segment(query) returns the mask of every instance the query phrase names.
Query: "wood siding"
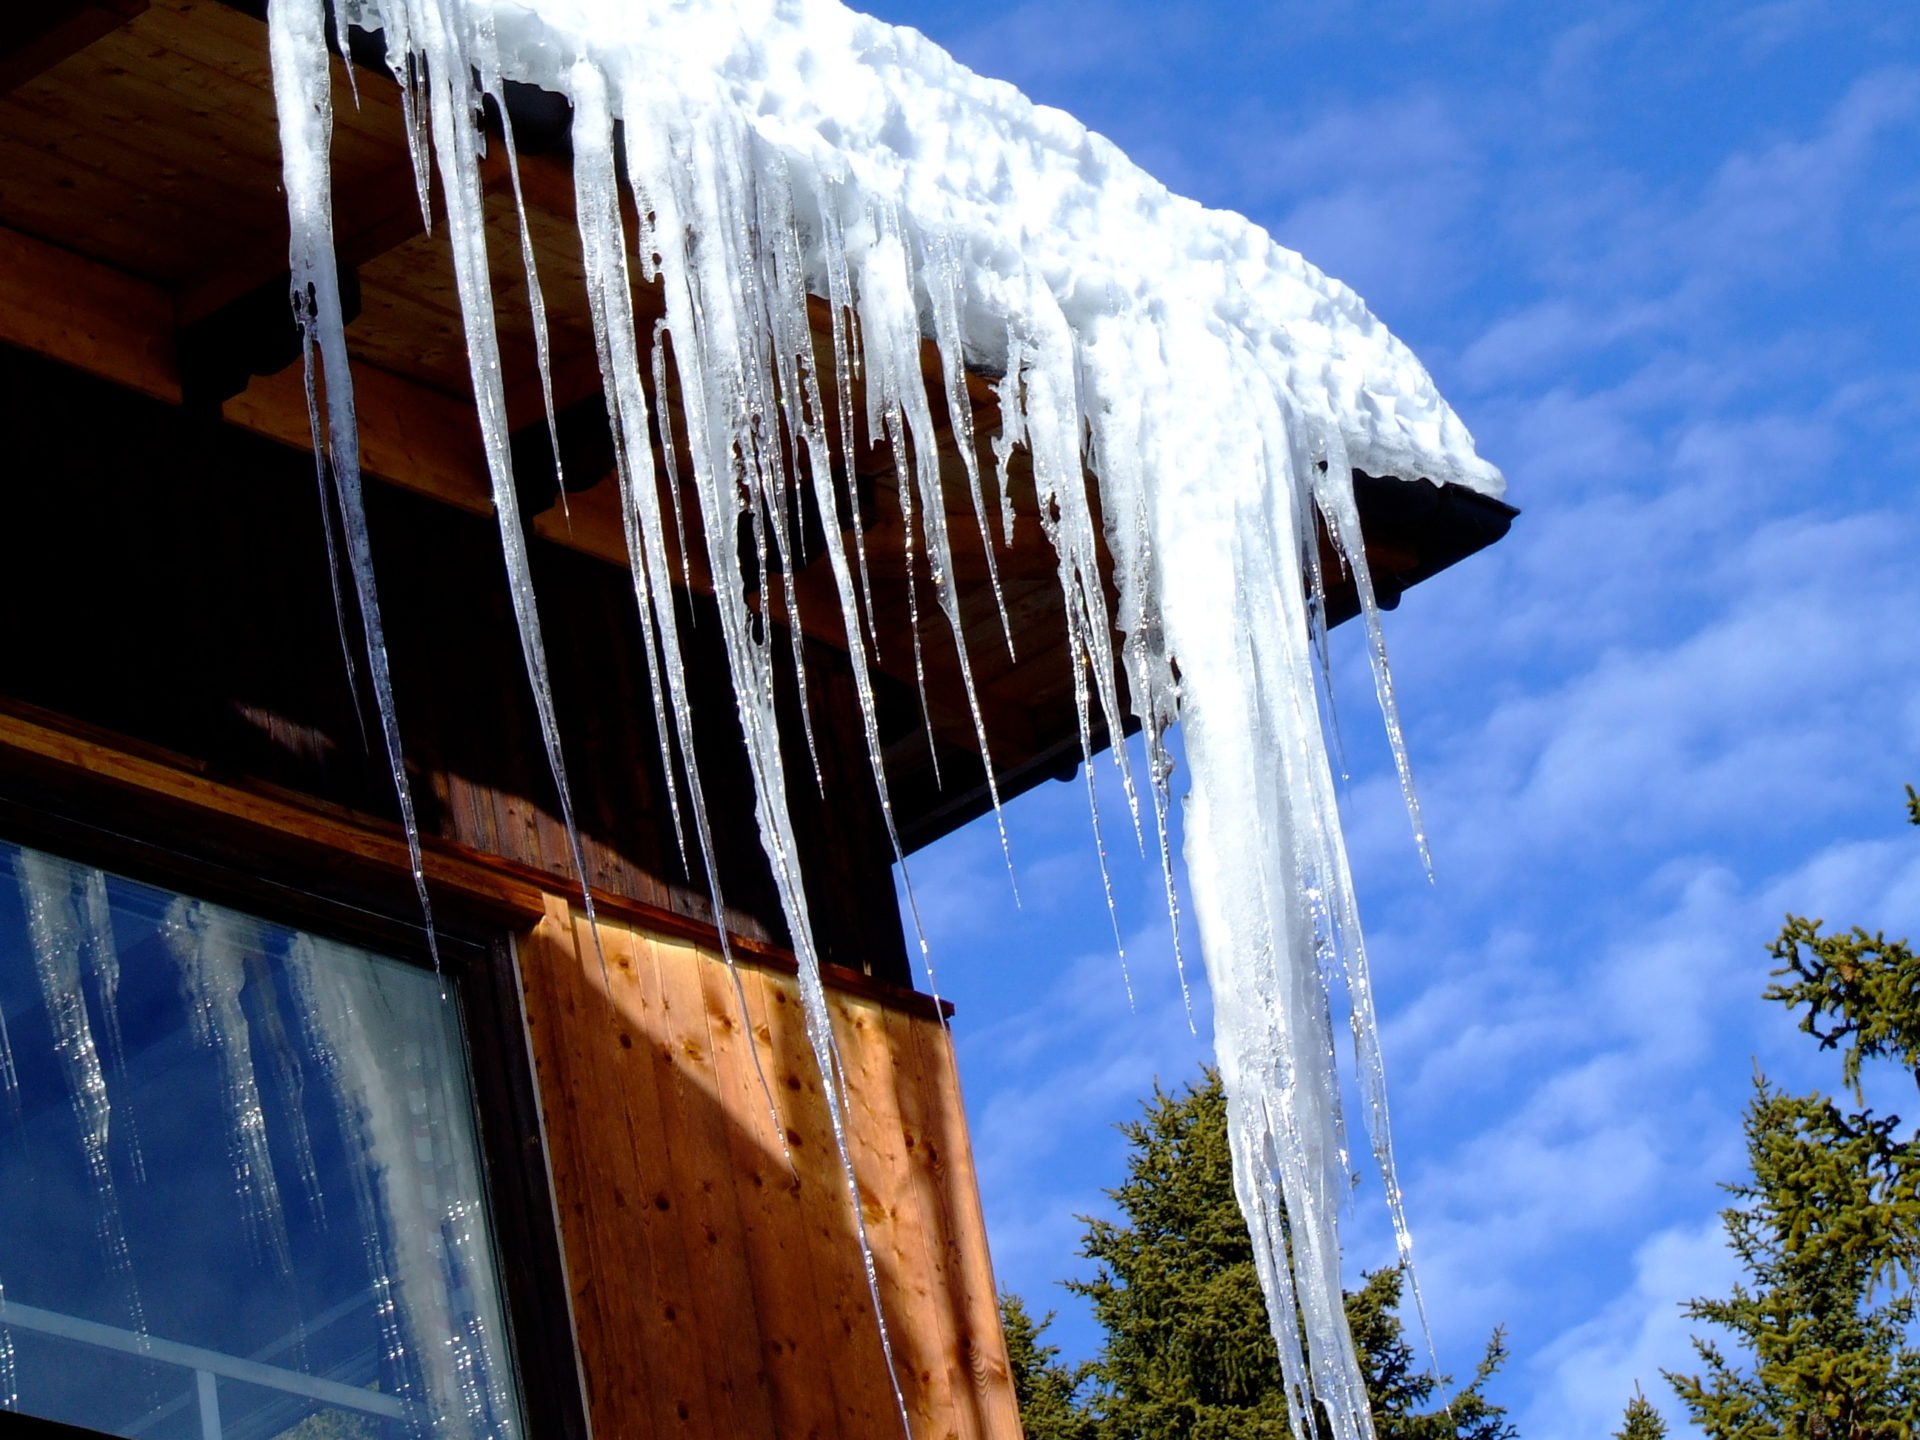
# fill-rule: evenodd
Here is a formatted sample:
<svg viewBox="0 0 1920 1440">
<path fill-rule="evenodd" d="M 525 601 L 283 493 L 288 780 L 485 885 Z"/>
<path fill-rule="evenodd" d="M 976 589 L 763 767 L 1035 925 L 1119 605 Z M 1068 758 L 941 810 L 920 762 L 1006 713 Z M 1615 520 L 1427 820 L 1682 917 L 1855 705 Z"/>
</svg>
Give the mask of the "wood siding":
<svg viewBox="0 0 1920 1440">
<path fill-rule="evenodd" d="M 597 948 L 581 913 L 556 897 L 521 949 L 522 978 L 593 1427 L 599 1437 L 897 1437 L 902 1431 L 868 1291 L 850 1202 L 792 976 L 745 963 L 732 973 L 713 949 L 602 918 Z M 846 1071 L 861 1206 L 913 1440 L 1018 1440 L 1019 1433 L 949 1036 L 930 1005 L 831 990 L 829 1004 Z"/>
</svg>

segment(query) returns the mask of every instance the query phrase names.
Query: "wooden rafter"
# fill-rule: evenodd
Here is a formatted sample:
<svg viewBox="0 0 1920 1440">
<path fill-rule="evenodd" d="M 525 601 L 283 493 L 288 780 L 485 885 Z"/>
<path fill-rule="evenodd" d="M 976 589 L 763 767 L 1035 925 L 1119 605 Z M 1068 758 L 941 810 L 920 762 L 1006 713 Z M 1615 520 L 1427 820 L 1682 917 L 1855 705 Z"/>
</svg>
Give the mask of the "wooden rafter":
<svg viewBox="0 0 1920 1440">
<path fill-rule="evenodd" d="M 6 93 L 71 56 L 146 11 L 150 0 L 40 0 L 33 4 L 19 3 L 0 25 L 0 94 Z"/>
</svg>

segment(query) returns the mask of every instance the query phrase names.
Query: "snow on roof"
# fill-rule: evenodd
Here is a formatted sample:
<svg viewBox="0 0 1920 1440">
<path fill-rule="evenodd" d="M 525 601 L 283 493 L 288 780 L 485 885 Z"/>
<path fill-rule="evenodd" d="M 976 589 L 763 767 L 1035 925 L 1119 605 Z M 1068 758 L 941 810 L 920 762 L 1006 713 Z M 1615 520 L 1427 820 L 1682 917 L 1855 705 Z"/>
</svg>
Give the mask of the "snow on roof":
<svg viewBox="0 0 1920 1440">
<path fill-rule="evenodd" d="M 499 0 L 494 6 L 504 73 L 565 92 L 572 63 L 585 58 L 620 76 L 628 90 L 670 94 L 676 110 L 692 105 L 729 108 L 794 169 L 801 190 L 826 181 L 892 200 L 917 229 L 949 239 L 968 282 L 964 322 L 970 358 L 996 366 L 1004 356 L 1006 315 L 1023 307 L 1018 291 L 1028 274 L 1041 277 L 1074 332 L 1088 336 L 1113 316 L 1181 312 L 1213 337 L 1241 347 L 1312 419 L 1337 424 L 1352 464 L 1368 473 L 1455 482 L 1497 498 L 1505 485 L 1416 358 L 1351 291 L 1243 216 L 1179 197 L 1066 112 L 1035 103 L 1010 84 L 974 73 L 915 29 L 888 24 L 829 0 L 713 0 L 709 3 L 637 4 L 622 0 Z"/>
</svg>

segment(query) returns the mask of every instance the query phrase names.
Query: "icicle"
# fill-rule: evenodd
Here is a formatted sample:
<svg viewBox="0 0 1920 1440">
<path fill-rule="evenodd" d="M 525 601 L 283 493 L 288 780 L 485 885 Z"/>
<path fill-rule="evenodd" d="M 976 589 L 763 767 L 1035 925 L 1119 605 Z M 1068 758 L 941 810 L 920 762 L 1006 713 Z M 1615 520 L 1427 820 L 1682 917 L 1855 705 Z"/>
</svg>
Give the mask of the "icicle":
<svg viewBox="0 0 1920 1440">
<path fill-rule="evenodd" d="M 815 360 L 795 192 L 782 159 L 772 155 L 763 168 L 774 171 L 778 203 L 761 216 L 761 239 L 771 259 L 765 290 L 778 396 L 784 413 L 799 420 L 800 440 L 842 619 L 871 774 L 893 858 L 900 874 L 910 920 L 930 993 L 940 995 L 930 947 L 895 822 L 880 740 L 867 646 L 839 514 L 825 404 Z M 842 354 L 843 327 L 836 317 L 833 342 L 841 407 L 841 436 L 851 437 L 851 356 Z M 842 463 L 849 482 L 857 547 L 861 533 L 850 438 L 842 449 Z M 843 250 L 834 250 L 830 268 L 841 276 L 836 284 L 850 295 Z M 812 198 L 823 213 L 835 202 L 831 183 Z M 861 583 L 866 584 L 864 553 L 860 553 Z M 821 233 L 838 230 L 817 221 Z"/>
<path fill-rule="evenodd" d="M 1343 443 L 1337 435 L 1329 437 L 1329 456 L 1314 472 L 1313 495 L 1338 551 L 1355 583 L 1368 639 L 1368 656 L 1378 703 L 1384 721 L 1415 843 L 1430 882 L 1433 878 L 1433 866 L 1392 681 L 1377 598 L 1373 586 L 1352 483 L 1352 469 Z"/>
<path fill-rule="evenodd" d="M 787 789 L 765 639 L 756 640 L 731 538 L 739 508 L 737 488 L 752 416 L 741 417 L 738 399 L 759 359 L 752 335 L 742 329 L 738 270 L 744 185 L 738 171 L 745 147 L 740 132 L 694 125 L 677 136 L 643 89 L 621 86 L 629 169 L 653 209 L 670 327 L 676 337 L 692 462 L 722 634 L 754 782 L 756 819 L 796 952 L 802 1006 L 848 1191 L 879 1333 L 904 1428 L 908 1422 L 847 1137 L 846 1102 L 786 797 Z"/>
<path fill-rule="evenodd" d="M 343 5 L 337 3 L 330 6 L 329 22 L 333 48 L 341 59 L 353 105 L 357 111 L 360 107 L 360 99 L 357 82 L 356 67 L 349 48 L 348 24 Z"/>
<path fill-rule="evenodd" d="M 269 1144 L 265 1112 L 253 1062 L 251 1032 L 241 1001 L 249 953 L 260 946 L 256 925 L 220 907 L 182 897 L 170 903 L 161 929 L 179 967 L 181 992 L 195 1038 L 214 1053 L 221 1074 L 229 1127 L 229 1148 L 236 1192 L 253 1242 L 271 1254 L 283 1274 L 291 1274 L 292 1259 L 279 1188 Z"/>
<path fill-rule="evenodd" d="M 944 299 L 935 294 L 933 312 L 957 311 L 957 298 L 948 277 L 914 276 L 907 240 L 896 216 L 882 212 L 874 216 L 875 241 L 864 254 L 860 274 L 860 302 L 870 320 L 862 329 L 870 411 L 877 392 L 883 399 L 889 432 L 905 431 L 912 439 L 912 481 L 909 485 L 906 446 L 895 441 L 896 466 L 907 542 L 907 583 L 923 709 L 926 703 L 924 677 L 920 670 L 919 629 L 913 574 L 913 501 L 917 495 L 935 596 L 952 635 L 963 688 L 981 757 L 1010 882 L 1014 871 L 997 776 L 959 608 L 952 544 L 938 462 L 937 438 L 922 371 L 916 290 L 930 286 L 944 289 Z M 969 419 L 955 422 L 955 434 L 970 437 L 963 447 L 975 505 L 983 505 Z M 944 361 L 949 368 L 949 404 L 965 411 L 964 376 L 957 353 Z M 937 757 L 929 718 L 928 738 L 938 784 Z M 986 541 L 987 556 L 992 564 L 991 543 Z"/>
<path fill-rule="evenodd" d="M 955 444 L 965 469 L 989 579 L 1010 661 L 1017 660 L 1016 645 L 1000 575 L 975 439 L 971 399 L 967 391 L 964 342 L 960 311 L 960 266 L 948 237 L 921 237 L 920 277 L 929 297 L 935 343 L 941 358 L 946 402 Z M 1011 543 L 1011 523 L 1004 526 L 1003 543 Z"/>
<path fill-rule="evenodd" d="M 480 83 L 481 93 L 499 96 L 499 113 L 516 215 L 523 269 L 528 289 L 528 300 L 544 409 L 560 505 L 570 524 L 571 517 L 557 422 L 552 375 L 550 335 L 544 293 L 539 278 L 513 123 L 505 107 L 505 88 L 500 76 L 497 49 L 490 36 L 481 58 Z"/>
<path fill-rule="evenodd" d="M 656 322 L 650 345 L 651 363 L 666 484 L 670 496 L 673 521 L 672 546 L 684 561 L 687 551 L 686 531 L 680 489 L 681 465 L 667 400 L 668 392 L 667 369 L 668 339 L 666 323 L 663 319 Z"/>
<path fill-rule="evenodd" d="M 96 868 L 83 870 L 81 907 L 86 935 L 85 954 L 97 1006 L 103 1022 L 109 1060 L 115 1075 L 123 1075 L 127 1066 L 118 998 L 121 970 L 106 876 Z M 131 1107 L 123 1101 L 120 1110 L 120 1128 L 131 1174 L 142 1184 L 147 1178 L 137 1124 Z"/>
<path fill-rule="evenodd" d="M 36 851 L 22 850 L 18 856 L 20 892 L 42 1000 L 52 1030 L 54 1050 L 65 1073 L 68 1092 L 99 1214 L 97 1226 L 107 1265 L 124 1286 L 133 1329 L 145 1336 L 146 1319 L 120 1208 L 109 1147 L 113 1114 L 105 1074 L 88 1013 L 82 979 L 83 956 L 93 938 L 84 907 L 89 880 L 99 875 Z"/>
<path fill-rule="evenodd" d="M 486 54 L 460 26 L 471 14 L 455 0 L 390 0 L 387 10 L 406 9 L 426 69 L 431 133 L 439 172 L 476 405 L 523 660 L 590 929 L 598 943 L 591 877 L 573 808 L 511 461 L 503 379 L 486 246 L 484 200 L 479 168 L 479 96 L 471 86 L 476 62 Z M 492 96 L 504 116 L 503 96 Z"/>
<path fill-rule="evenodd" d="M 18 1383 L 17 1357 L 10 1329 L 5 1323 L 6 1300 L 4 1283 L 0 1283 L 0 1410 L 18 1411 L 20 1402 Z"/>
<path fill-rule="evenodd" d="M 329 459 L 336 486 L 382 735 L 405 833 L 411 872 L 437 969 L 439 959 L 416 816 L 402 752 L 363 499 L 356 417 L 334 246 L 329 161 L 331 134 L 330 64 L 325 41 L 324 0 L 269 0 L 269 46 L 290 223 L 291 298 L 303 332 L 310 404 L 314 396 L 311 364 L 317 348 L 324 372 Z M 404 37 L 389 33 L 390 55 L 395 44 L 404 45 Z M 318 434 L 318 412 L 310 412 L 310 424 Z"/>
<path fill-rule="evenodd" d="M 1023 392 L 1027 360 L 1025 340 L 1009 317 L 1005 338 L 1006 355 L 1004 369 L 994 388 L 1000 416 L 1000 426 L 992 441 L 997 489 L 1000 501 L 1003 542 L 1011 547 L 1015 542 L 1015 513 L 1010 472 L 1012 457 L 1025 443 L 1025 404 Z"/>
<path fill-rule="evenodd" d="M 1124 938 L 1111 877 L 1109 859 L 1100 824 L 1094 769 L 1089 756 L 1083 761 L 1082 768 L 1087 786 L 1089 811 L 1106 907 L 1112 930 L 1123 983 L 1130 1011 L 1137 1010 L 1126 953 Z"/>
<path fill-rule="evenodd" d="M 831 317 L 832 343 L 838 405 L 837 412 L 839 440 L 849 498 L 849 522 L 854 535 L 864 623 L 876 664 L 881 657 L 874 617 L 864 520 L 860 500 L 860 478 L 855 467 L 854 387 L 861 380 L 859 336 L 844 233 L 840 214 L 841 188 L 829 182 L 819 196 L 819 242 Z M 851 636 L 854 626 L 850 617 L 846 625 Z"/>
<path fill-rule="evenodd" d="M 303 327 L 301 335 L 303 375 L 311 445 L 314 461 L 332 603 L 350 701 L 363 752 L 369 747 L 360 695 L 357 667 L 350 638 L 346 602 L 340 575 L 339 548 L 336 542 L 336 504 L 322 429 L 312 333 Z"/>
<path fill-rule="evenodd" d="M 640 384 L 636 334 L 605 78 L 583 61 L 573 74 L 576 207 L 598 354 L 606 387 L 629 561 L 646 644 L 668 789 L 673 788 L 673 762 L 663 711 L 671 708 L 695 830 L 723 960 L 728 967 L 743 1026 L 748 1024 L 746 996 L 727 926 L 716 855 L 697 764 L 692 710 L 688 692 L 643 389 Z M 775 1136 L 791 1160 L 771 1086 L 756 1048 L 753 1058 Z M 668 435 L 671 423 L 664 410 L 658 419 L 662 435 Z M 677 478 L 671 470 L 665 479 L 677 498 Z"/>
<path fill-rule="evenodd" d="M 1347 858 L 1335 832 L 1328 863 L 1335 871 L 1333 918 L 1336 947 L 1344 966 L 1354 1046 L 1367 1130 L 1389 1208 L 1401 1264 L 1405 1268 L 1427 1352 L 1436 1354 L 1423 1296 L 1412 1263 L 1412 1240 L 1393 1152 L 1385 1077 L 1368 962 Z M 1324 467 L 1315 467 L 1314 500 L 1354 578 L 1367 628 L 1370 665 L 1416 843 L 1430 882 L 1433 869 L 1388 666 L 1377 601 L 1371 581 L 1345 447 L 1335 435 Z M 1334 802 L 1330 793 L 1322 802 L 1330 808 Z"/>
</svg>

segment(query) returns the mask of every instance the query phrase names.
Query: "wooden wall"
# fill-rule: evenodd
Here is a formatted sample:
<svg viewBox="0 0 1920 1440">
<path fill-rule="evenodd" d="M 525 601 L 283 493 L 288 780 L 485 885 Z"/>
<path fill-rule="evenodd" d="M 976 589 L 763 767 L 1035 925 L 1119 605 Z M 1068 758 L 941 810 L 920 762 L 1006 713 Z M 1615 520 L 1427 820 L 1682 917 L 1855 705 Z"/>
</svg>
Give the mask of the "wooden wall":
<svg viewBox="0 0 1920 1440">
<path fill-rule="evenodd" d="M 863 1270 L 849 1197 L 791 975 L 745 963 L 734 975 L 711 949 L 602 919 L 597 951 L 582 915 L 557 897 L 521 950 L 522 976 L 594 1433 L 619 1440 L 663 1440 L 667 1437 L 896 1437 L 902 1433 Z M 1017 1440 L 1019 1433 L 950 1040 L 930 1002 L 835 989 L 828 994 L 846 1069 L 861 1203 L 914 1440 Z"/>
</svg>

